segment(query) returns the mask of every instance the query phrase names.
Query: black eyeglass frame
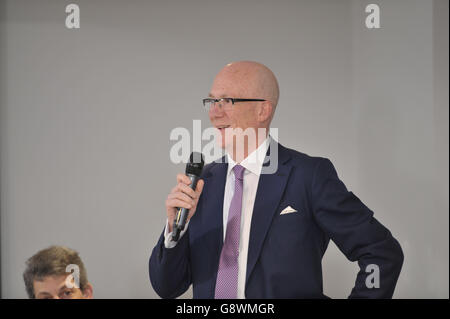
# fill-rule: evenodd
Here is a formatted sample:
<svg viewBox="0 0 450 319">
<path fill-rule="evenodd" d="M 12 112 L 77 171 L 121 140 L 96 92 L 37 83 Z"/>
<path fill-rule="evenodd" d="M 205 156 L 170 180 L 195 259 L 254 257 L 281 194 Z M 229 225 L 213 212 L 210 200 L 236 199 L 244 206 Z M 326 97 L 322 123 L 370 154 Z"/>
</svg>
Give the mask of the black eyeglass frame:
<svg viewBox="0 0 450 319">
<path fill-rule="evenodd" d="M 231 100 L 233 106 L 236 102 L 247 102 L 256 101 L 254 102 L 268 101 L 264 99 L 251 99 L 237 98 L 233 98 L 225 97 L 223 98 L 217 98 L 219 99 L 211 98 L 207 98 L 203 99 L 203 104 L 205 108 L 206 106 L 205 104 L 207 101 L 216 103 L 226 99 Z"/>
</svg>

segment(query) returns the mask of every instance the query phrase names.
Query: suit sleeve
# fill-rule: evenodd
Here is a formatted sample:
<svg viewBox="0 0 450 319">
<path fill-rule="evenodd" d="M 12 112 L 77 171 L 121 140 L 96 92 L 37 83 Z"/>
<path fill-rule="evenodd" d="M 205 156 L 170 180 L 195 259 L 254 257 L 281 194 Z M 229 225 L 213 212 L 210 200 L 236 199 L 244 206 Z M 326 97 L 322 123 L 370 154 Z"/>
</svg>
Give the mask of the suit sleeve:
<svg viewBox="0 0 450 319">
<path fill-rule="evenodd" d="M 192 282 L 189 255 L 189 230 L 187 230 L 185 234 L 180 239 L 175 247 L 171 248 L 166 248 L 165 245 L 164 230 L 161 235 L 158 242 L 154 248 L 150 257 L 149 264 L 149 274 L 151 283 L 154 289 L 161 298 L 175 298 L 187 291 Z"/>
<path fill-rule="evenodd" d="M 357 196 L 347 190 L 345 185 L 338 177 L 332 163 L 327 159 L 322 159 L 316 166 L 312 184 L 312 192 L 314 217 L 320 228 L 331 238 L 350 261 L 358 261 L 360 269 L 357 275 L 356 281 L 349 298 L 392 298 L 396 284 L 403 262 L 403 252 L 397 240 L 391 235 L 390 231 L 373 217 L 373 212 L 361 202 Z M 376 267 L 379 271 L 379 286 L 372 287 L 376 280 Z M 370 285 L 365 285 L 367 280 Z"/>
</svg>

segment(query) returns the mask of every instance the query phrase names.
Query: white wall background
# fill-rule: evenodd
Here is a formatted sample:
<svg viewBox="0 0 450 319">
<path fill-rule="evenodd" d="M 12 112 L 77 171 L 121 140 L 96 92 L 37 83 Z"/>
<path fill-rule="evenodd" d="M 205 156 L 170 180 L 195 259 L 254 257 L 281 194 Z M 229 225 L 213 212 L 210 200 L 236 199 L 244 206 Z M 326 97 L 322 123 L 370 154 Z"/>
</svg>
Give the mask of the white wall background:
<svg viewBox="0 0 450 319">
<path fill-rule="evenodd" d="M 281 99 L 273 125 L 279 129 L 279 140 L 284 145 L 312 155 L 330 157 L 346 185 L 375 212 L 375 217 L 388 227 L 401 244 L 405 254 L 405 261 L 394 298 L 448 298 L 449 187 L 448 174 L 448 2 L 444 0 L 312 1 L 285 0 L 181 1 L 75 1 L 81 8 L 81 29 L 72 31 L 65 28 L 65 7 L 70 1 L 48 1 L 0 0 L 0 64 L 1 290 L 3 298 L 26 298 L 22 275 L 26 259 L 39 250 L 53 244 L 66 245 L 79 251 L 94 287 L 94 296 L 100 298 L 157 298 L 148 279 L 148 258 L 165 222 L 164 199 L 174 183 L 174 176 L 185 168 L 169 162 L 170 130 L 180 126 L 192 128 L 192 119 L 201 119 L 204 128 L 210 123 L 201 108 L 201 98 L 207 94 L 215 73 L 229 61 L 246 59 L 259 61 L 269 66 L 278 77 L 281 88 Z M 331 243 L 323 261 L 325 295 L 342 299 L 349 295 L 358 269 L 357 264 L 349 262 Z M 365 29 L 365 5 L 376 2 L 381 7 L 381 29 Z"/>
</svg>

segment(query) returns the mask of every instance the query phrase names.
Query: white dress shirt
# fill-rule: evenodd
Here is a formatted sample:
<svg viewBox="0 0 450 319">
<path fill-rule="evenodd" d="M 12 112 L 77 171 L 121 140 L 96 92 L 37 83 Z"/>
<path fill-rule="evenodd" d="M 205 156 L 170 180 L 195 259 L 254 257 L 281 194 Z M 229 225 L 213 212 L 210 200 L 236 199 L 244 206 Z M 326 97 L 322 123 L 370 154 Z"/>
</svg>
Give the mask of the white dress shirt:
<svg viewBox="0 0 450 319">
<path fill-rule="evenodd" d="M 261 145 L 239 164 L 245 168 L 243 180 L 243 192 L 240 231 L 238 266 L 238 273 L 237 298 L 241 299 L 245 299 L 245 286 L 247 266 L 247 261 L 249 241 L 251 223 L 255 198 L 262 166 L 270 143 L 270 137 L 267 137 Z M 227 153 L 228 165 L 224 197 L 223 212 L 223 237 L 225 241 L 228 216 L 232 198 L 234 194 L 235 182 L 235 177 L 232 170 L 237 163 Z M 168 222 L 166 222 L 165 237 L 165 248 L 175 248 L 176 242 L 171 241 L 171 233 L 168 233 Z M 180 235 L 180 239 L 187 229 L 188 223 Z"/>
</svg>

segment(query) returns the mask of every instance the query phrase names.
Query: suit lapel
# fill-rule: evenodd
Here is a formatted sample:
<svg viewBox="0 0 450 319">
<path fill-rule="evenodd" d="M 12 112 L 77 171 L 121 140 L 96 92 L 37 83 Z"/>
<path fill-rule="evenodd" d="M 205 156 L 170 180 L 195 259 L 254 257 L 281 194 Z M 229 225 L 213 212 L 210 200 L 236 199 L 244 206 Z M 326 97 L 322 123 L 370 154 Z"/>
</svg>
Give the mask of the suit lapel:
<svg viewBox="0 0 450 319">
<path fill-rule="evenodd" d="M 276 172 L 272 174 L 261 174 L 258 185 L 253 211 L 250 233 L 248 253 L 246 277 L 247 282 L 254 268 L 259 256 L 267 233 L 278 207 L 288 180 L 291 169 L 291 166 L 284 164 L 291 158 L 282 146 L 277 143 L 273 143 L 269 148 L 278 147 L 278 168 Z"/>
<path fill-rule="evenodd" d="M 223 245 L 223 207 L 226 176 L 228 165 L 227 163 L 216 163 L 204 177 L 205 182 L 204 193 L 203 195 L 205 199 L 203 209 L 202 207 L 204 223 L 211 232 L 211 242 L 205 243 L 212 257 L 212 265 L 217 268 L 212 270 L 212 273 L 217 275 L 218 268 L 221 250 Z M 211 288 L 207 290 L 211 292 L 210 298 L 214 298 L 214 292 L 215 288 L 216 276 L 212 276 L 209 285 Z"/>
</svg>

